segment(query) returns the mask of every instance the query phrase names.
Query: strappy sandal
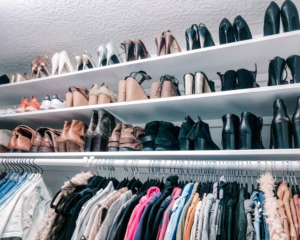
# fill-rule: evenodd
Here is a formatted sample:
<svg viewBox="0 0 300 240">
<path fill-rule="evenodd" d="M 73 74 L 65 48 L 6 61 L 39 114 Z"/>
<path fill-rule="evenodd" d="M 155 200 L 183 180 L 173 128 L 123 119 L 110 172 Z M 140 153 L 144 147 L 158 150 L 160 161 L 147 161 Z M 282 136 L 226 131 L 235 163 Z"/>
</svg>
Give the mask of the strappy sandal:
<svg viewBox="0 0 300 240">
<path fill-rule="evenodd" d="M 76 86 L 70 86 L 69 88 L 69 92 L 66 93 L 66 107 L 73 107 L 84 106 L 88 105 L 89 99 L 89 91 L 85 88 L 80 86 L 74 87 Z M 76 89 L 72 92 L 72 88 Z"/>
</svg>

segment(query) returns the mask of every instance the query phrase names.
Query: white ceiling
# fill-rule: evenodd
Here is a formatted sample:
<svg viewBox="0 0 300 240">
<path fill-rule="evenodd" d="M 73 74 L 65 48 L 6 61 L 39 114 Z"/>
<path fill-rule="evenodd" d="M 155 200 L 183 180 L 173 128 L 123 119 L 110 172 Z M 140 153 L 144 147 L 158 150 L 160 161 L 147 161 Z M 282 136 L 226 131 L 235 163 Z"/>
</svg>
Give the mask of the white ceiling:
<svg viewBox="0 0 300 240">
<path fill-rule="evenodd" d="M 95 61 L 97 61 L 96 51 L 100 44 L 114 41 L 119 44 L 128 38 L 141 38 L 151 55 L 156 53 L 154 40 L 156 36 L 166 30 L 171 29 L 182 48 L 186 48 L 184 31 L 193 24 L 204 23 L 212 33 L 214 40 L 218 43 L 218 27 L 221 20 L 225 17 L 232 22 L 237 15 L 242 15 L 249 25 L 253 35 L 260 35 L 263 31 L 263 25 L 264 13 L 270 2 L 269 0 L 150 0 L 128 1 L 108 0 L 90 0 L 86 1 L 78 0 L 25 0 L 0 0 L 1 13 L 0 18 L 1 23 L 0 28 L 1 38 L 0 43 L 0 74 L 10 74 L 15 72 L 30 73 L 32 60 L 38 55 L 52 54 L 59 51 L 67 50 L 72 62 L 74 53 L 81 54 L 86 50 L 92 54 Z M 294 0 L 294 1 L 300 11 L 300 0 Z M 276 0 L 280 7 L 284 0 Z"/>
</svg>

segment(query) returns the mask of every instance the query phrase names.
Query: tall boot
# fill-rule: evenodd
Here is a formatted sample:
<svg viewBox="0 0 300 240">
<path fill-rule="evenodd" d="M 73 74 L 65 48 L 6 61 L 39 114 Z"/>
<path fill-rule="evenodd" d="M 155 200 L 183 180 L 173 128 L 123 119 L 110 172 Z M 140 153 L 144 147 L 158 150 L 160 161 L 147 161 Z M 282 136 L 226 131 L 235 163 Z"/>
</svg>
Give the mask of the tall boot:
<svg viewBox="0 0 300 240">
<path fill-rule="evenodd" d="M 286 59 L 286 63 L 290 70 L 293 78 L 290 82 L 291 84 L 294 83 L 300 83 L 300 56 L 298 55 L 292 55 Z"/>
<path fill-rule="evenodd" d="M 172 123 L 168 122 L 161 121 L 160 124 L 158 133 L 154 143 L 155 151 L 170 151 L 179 150 L 178 137 L 178 128 L 175 127 Z"/>
<path fill-rule="evenodd" d="M 86 124 L 81 121 L 77 120 L 72 120 L 72 122 L 69 130 L 66 137 L 66 146 L 67 152 L 82 152 L 84 151 L 85 137 L 87 129 L 88 128 Z"/>
<path fill-rule="evenodd" d="M 257 67 L 255 64 L 255 71 L 251 71 L 244 69 L 238 69 L 237 73 L 238 85 L 238 89 L 245 89 L 250 88 L 261 87 L 256 83 Z"/>
<path fill-rule="evenodd" d="M 223 124 L 222 137 L 222 141 L 223 149 L 226 150 L 235 150 L 239 149 L 239 127 L 240 121 L 239 117 L 233 114 L 227 114 L 222 117 Z"/>
<path fill-rule="evenodd" d="M 300 28 L 299 16 L 298 11 L 294 3 L 290 0 L 285 0 L 285 1 L 282 5 L 281 9 L 281 13 L 283 29 L 284 32 L 287 32 L 299 30 Z"/>
<path fill-rule="evenodd" d="M 145 136 L 141 139 L 143 146 L 143 151 L 155 151 L 154 144 L 155 139 L 158 133 L 159 127 L 160 122 L 158 121 L 154 121 L 147 123 L 145 127 Z"/>
<path fill-rule="evenodd" d="M 286 64 L 285 59 L 279 57 L 275 57 L 274 59 L 270 61 L 269 65 L 269 69 L 268 73 L 269 75 L 268 82 L 268 86 L 272 86 L 279 85 L 288 84 L 285 77 L 285 79 L 283 79 L 283 73 L 285 69 L 286 71 Z"/>
<path fill-rule="evenodd" d="M 267 9 L 265 13 L 264 24 L 264 36 L 268 36 L 276 34 L 279 34 L 280 28 L 280 9 L 278 5 L 273 1 L 272 1 Z"/>
<path fill-rule="evenodd" d="M 297 100 L 297 104 L 296 109 L 293 116 L 292 121 L 292 130 L 294 138 L 294 147 L 296 148 L 300 148 L 300 97 L 298 97 Z"/>
<path fill-rule="evenodd" d="M 273 119 L 271 125 L 271 140 L 270 149 L 286 149 L 293 148 L 292 145 L 292 125 L 289 116 L 288 116 L 286 107 L 282 99 L 277 99 L 276 101 L 275 99 L 273 106 L 274 110 Z"/>
<path fill-rule="evenodd" d="M 114 129 L 110 137 L 109 136 L 108 151 L 119 151 L 119 144 L 121 133 L 122 127 L 122 123 L 118 123 Z"/>
<path fill-rule="evenodd" d="M 86 133 L 85 140 L 85 147 L 84 151 L 86 152 L 90 152 L 93 151 L 93 142 L 94 133 L 98 120 L 98 112 L 94 110 L 93 110 L 91 114 L 91 118 L 89 126 Z"/>
<path fill-rule="evenodd" d="M 181 126 L 181 129 L 179 135 L 179 144 L 180 150 L 194 150 L 193 144 L 187 136 L 190 132 L 192 128 L 195 123 L 188 115 L 183 122 Z"/>
<path fill-rule="evenodd" d="M 263 125 L 263 119 L 260 117 L 258 117 L 253 114 L 249 112 L 243 112 L 241 116 L 241 120 L 239 128 L 239 135 L 240 139 L 239 144 L 239 148 L 240 150 L 253 149 L 264 149 L 264 147 L 262 141 L 261 133 Z"/>
<path fill-rule="evenodd" d="M 109 138 L 112 134 L 112 133 L 116 126 L 115 119 L 111 114 L 105 111 L 101 110 L 99 111 L 98 112 L 98 121 L 94 132 L 94 136 L 93 151 L 96 152 L 102 152 L 107 151 L 108 146 Z"/>
<path fill-rule="evenodd" d="M 220 76 L 221 84 L 222 86 L 221 91 L 225 91 L 236 90 L 237 88 L 237 75 L 236 71 L 232 70 L 229 70 L 224 73 L 226 74 L 222 74 L 219 72 L 216 73 Z"/>
</svg>

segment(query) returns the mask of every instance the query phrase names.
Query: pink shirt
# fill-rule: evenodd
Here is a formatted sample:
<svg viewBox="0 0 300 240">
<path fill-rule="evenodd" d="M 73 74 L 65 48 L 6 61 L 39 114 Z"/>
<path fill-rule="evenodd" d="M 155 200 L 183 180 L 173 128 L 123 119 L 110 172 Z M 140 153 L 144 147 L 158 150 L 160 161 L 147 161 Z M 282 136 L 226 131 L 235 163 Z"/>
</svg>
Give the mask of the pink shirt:
<svg viewBox="0 0 300 240">
<path fill-rule="evenodd" d="M 124 240 L 134 240 L 134 237 L 144 210 L 147 205 L 148 201 L 157 193 L 161 191 L 160 190 L 158 187 L 150 187 L 147 192 L 147 195 L 143 196 L 140 200 L 139 203 L 134 209 L 131 215 L 130 219 L 128 223 L 126 232 Z"/>
</svg>

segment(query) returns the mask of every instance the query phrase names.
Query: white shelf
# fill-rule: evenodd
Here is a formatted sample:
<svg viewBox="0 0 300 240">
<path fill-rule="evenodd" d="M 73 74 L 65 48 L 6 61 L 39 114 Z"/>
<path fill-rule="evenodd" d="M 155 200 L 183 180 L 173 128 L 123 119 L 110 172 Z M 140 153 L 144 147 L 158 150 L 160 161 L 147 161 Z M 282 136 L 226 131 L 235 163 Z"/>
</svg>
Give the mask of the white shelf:
<svg viewBox="0 0 300 240">
<path fill-rule="evenodd" d="M 269 61 L 276 56 L 286 58 L 290 55 L 300 53 L 300 31 L 292 32 L 267 37 L 263 37 L 250 40 L 190 51 L 160 57 L 156 57 L 144 60 L 131 62 L 77 72 L 34 80 L 11 84 L 0 85 L 0 95 L 1 97 L 0 106 L 18 105 L 23 96 L 29 97 L 33 95 L 41 101 L 47 94 L 52 95 L 56 93 L 63 98 L 70 85 L 80 85 L 89 88 L 95 83 L 101 84 L 105 81 L 114 92 L 118 92 L 118 81 L 123 79 L 132 72 L 142 70 L 146 71 L 153 79 L 144 83 L 142 87 L 149 88 L 153 82 L 158 81 L 162 75 L 168 74 L 173 75 L 181 82 L 184 74 L 189 72 L 204 71 L 210 79 L 218 79 L 216 72 L 224 72 L 230 69 L 236 70 L 240 68 L 245 68 L 253 71 L 255 62 L 258 66 L 258 73 L 267 73 Z"/>
</svg>

